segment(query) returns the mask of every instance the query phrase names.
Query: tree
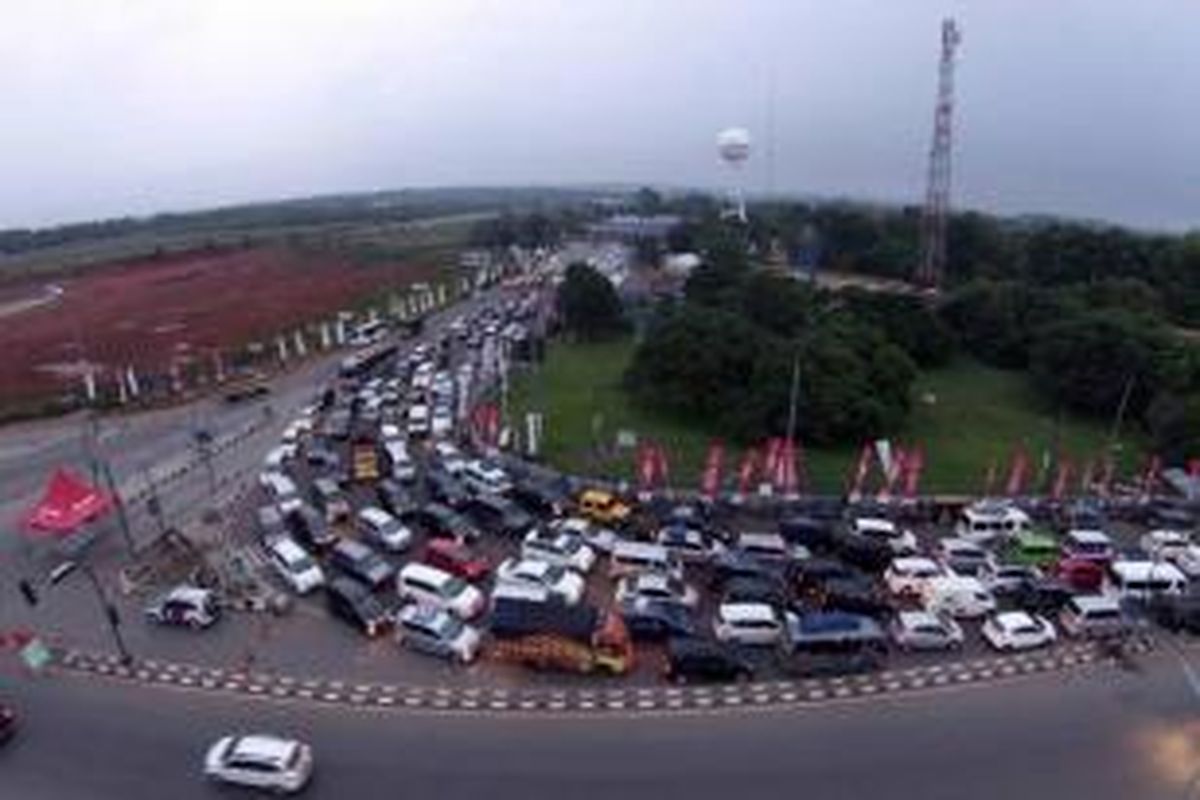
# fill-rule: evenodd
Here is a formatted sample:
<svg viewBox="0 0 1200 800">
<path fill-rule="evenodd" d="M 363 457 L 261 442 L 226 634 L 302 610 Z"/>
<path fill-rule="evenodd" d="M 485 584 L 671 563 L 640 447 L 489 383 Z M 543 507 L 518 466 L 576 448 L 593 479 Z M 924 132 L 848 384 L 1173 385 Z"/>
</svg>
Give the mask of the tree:
<svg viewBox="0 0 1200 800">
<path fill-rule="evenodd" d="M 568 267 L 563 284 L 559 289 L 557 301 L 566 329 L 582 339 L 599 339 L 622 332 L 626 326 L 620 301 L 610 281 L 595 269 L 583 263 L 574 263 Z"/>
<path fill-rule="evenodd" d="M 1185 396 L 1165 391 L 1159 393 L 1147 408 L 1144 420 L 1156 453 L 1160 454 L 1168 464 L 1181 464 L 1190 458 L 1200 457 L 1200 391 Z"/>
</svg>

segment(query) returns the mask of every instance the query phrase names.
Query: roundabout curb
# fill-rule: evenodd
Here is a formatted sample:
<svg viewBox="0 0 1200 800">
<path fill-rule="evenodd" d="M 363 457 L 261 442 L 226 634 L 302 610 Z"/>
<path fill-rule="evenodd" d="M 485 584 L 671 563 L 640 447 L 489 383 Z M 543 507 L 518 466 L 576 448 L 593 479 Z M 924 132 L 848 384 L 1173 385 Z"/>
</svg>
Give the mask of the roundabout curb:
<svg viewBox="0 0 1200 800">
<path fill-rule="evenodd" d="M 569 687 L 459 687 L 372 683 L 233 670 L 149 659 L 125 665 L 113 654 L 66 650 L 55 653 L 54 665 L 61 672 L 90 675 L 144 685 L 351 707 L 456 713 L 566 713 L 623 714 L 708 711 L 743 708 L 801 707 L 841 700 L 905 694 L 964 685 L 982 685 L 1025 675 L 1064 671 L 1103 661 L 1105 656 L 1096 643 L 1065 645 L 1056 649 L 949 662 L 870 674 L 820 679 L 767 681 L 742 684 L 591 688 Z M 1127 647 L 1132 654 L 1146 653 L 1155 647 L 1152 639 L 1142 636 Z"/>
</svg>

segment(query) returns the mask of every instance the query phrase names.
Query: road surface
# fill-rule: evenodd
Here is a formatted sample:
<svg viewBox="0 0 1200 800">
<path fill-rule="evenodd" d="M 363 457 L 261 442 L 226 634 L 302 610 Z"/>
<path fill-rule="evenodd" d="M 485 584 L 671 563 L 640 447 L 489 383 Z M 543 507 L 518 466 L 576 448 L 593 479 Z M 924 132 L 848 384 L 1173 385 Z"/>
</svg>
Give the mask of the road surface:
<svg viewBox="0 0 1200 800">
<path fill-rule="evenodd" d="M 1109 667 L 1017 680 L 1003 687 L 956 690 L 795 710 L 746 711 L 716 715 L 637 717 L 436 716 L 233 698 L 67 677 L 11 681 L 7 693 L 27 719 L 20 736 L 0 757 L 0 795 L 23 800 L 151 799 L 235 796 L 205 784 L 198 771 L 204 745 L 229 731 L 267 731 L 300 736 L 315 745 L 318 775 L 305 797 L 365 800 L 372 798 L 655 798 L 871 798 L 937 800 L 1036 798 L 1183 800 L 1200 767 L 1200 703 L 1171 654 L 1163 652 L 1136 674 Z"/>
</svg>

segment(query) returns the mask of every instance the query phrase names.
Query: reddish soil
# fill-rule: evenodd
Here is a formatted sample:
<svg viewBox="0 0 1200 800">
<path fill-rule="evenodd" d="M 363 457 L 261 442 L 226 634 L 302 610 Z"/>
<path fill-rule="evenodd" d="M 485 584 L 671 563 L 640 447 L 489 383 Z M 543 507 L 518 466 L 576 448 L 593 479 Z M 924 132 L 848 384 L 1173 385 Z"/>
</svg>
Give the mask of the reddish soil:
<svg viewBox="0 0 1200 800">
<path fill-rule="evenodd" d="M 432 277 L 435 268 L 426 265 L 379 262 L 363 265 L 333 254 L 300 254 L 286 249 L 257 249 L 192 253 L 104 265 L 60 282 L 66 291 L 59 301 L 3 318 L 0 329 L 0 406 L 17 401 L 23 402 L 79 386 L 79 379 L 65 377 L 53 366 L 73 363 L 82 358 L 108 366 L 132 365 L 149 373 L 165 374 L 174 357 L 190 354 L 208 361 L 214 349 L 232 353 L 254 340 L 263 340 L 347 308 L 364 295 Z M 29 295 L 39 294 L 47 279 L 40 275 L 23 290 Z M 15 295 L 23 288 L 8 282 L 6 291 Z"/>
</svg>

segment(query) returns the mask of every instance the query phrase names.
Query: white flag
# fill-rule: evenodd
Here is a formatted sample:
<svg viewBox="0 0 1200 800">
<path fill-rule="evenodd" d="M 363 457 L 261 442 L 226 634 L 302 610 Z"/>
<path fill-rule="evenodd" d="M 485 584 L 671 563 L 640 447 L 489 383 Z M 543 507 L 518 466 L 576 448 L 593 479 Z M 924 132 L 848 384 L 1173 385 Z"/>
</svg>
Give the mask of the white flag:
<svg viewBox="0 0 1200 800">
<path fill-rule="evenodd" d="M 136 399 L 140 394 L 140 386 L 134 369 L 131 365 L 126 368 L 125 376 L 130 396 Z M 219 356 L 217 353 L 218 363 L 218 374 L 221 375 Z"/>
</svg>

